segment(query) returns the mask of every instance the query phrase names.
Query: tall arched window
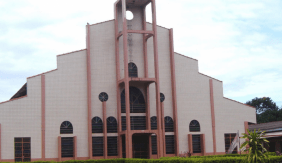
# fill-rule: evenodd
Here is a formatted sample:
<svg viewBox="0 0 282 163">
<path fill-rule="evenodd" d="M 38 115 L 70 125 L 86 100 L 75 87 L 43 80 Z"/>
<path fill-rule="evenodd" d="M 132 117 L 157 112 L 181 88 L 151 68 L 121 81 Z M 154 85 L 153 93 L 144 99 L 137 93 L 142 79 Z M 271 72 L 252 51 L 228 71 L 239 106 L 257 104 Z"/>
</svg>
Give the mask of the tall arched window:
<svg viewBox="0 0 282 163">
<path fill-rule="evenodd" d="M 198 121 L 196 120 L 192 120 L 190 123 L 189 128 L 190 132 L 200 132 L 200 125 Z"/>
<path fill-rule="evenodd" d="M 137 67 L 134 63 L 130 62 L 129 64 L 128 62 L 128 76 L 131 77 L 138 77 L 138 71 Z"/>
<path fill-rule="evenodd" d="M 130 87 L 129 89 L 130 101 L 130 113 L 144 113 L 146 112 L 145 101 L 144 97 L 142 93 L 138 88 L 134 87 Z M 127 112 L 125 110 L 125 90 L 123 90 L 121 94 L 121 112 L 123 113 Z"/>
<path fill-rule="evenodd" d="M 117 133 L 117 122 L 116 118 L 115 118 L 111 116 L 112 117 L 108 117 L 107 120 L 107 133 Z"/>
<path fill-rule="evenodd" d="M 157 117 L 156 116 L 152 116 L 151 119 L 151 130 L 156 130 L 157 128 Z"/>
<path fill-rule="evenodd" d="M 92 133 L 103 133 L 103 123 L 101 119 L 102 118 L 96 117 L 95 116 L 92 120 Z"/>
<path fill-rule="evenodd" d="M 72 134 L 73 132 L 73 128 L 72 124 L 68 121 L 64 121 L 64 123 L 63 121 L 60 127 L 60 134 Z"/>
<path fill-rule="evenodd" d="M 164 118 L 165 124 L 165 132 L 174 132 L 174 126 L 173 119 L 171 117 L 167 116 Z"/>
</svg>

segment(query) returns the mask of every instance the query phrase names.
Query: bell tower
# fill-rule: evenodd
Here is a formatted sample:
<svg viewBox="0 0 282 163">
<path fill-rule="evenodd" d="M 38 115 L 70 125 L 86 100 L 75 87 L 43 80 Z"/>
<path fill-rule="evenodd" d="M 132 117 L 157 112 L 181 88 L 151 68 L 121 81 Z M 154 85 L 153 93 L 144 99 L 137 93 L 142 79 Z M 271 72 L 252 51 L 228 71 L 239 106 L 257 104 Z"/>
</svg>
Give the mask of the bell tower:
<svg viewBox="0 0 282 163">
<path fill-rule="evenodd" d="M 115 41 L 116 63 L 117 100 L 118 110 L 118 133 L 119 139 L 118 143 L 120 156 L 125 153 L 126 158 L 133 158 L 132 139 L 133 135 L 144 135 L 148 136 L 150 153 L 151 137 L 152 133 L 157 136 L 157 152 L 158 158 L 164 156 L 165 152 L 164 123 L 162 116 L 162 112 L 160 98 L 159 73 L 158 56 L 158 42 L 157 37 L 156 14 L 155 0 L 119 0 L 114 4 L 115 14 Z M 131 111 L 130 94 L 130 86 L 135 84 L 143 85 L 145 89 L 146 113 L 146 130 L 131 130 L 131 119 L 130 115 Z M 138 77 L 131 77 L 129 74 L 129 64 L 134 56 L 132 52 L 136 44 L 138 44 L 138 48 L 140 48 L 142 52 L 144 63 L 141 74 L 145 74 Z M 149 98 L 149 84 L 155 84 L 156 102 L 157 130 L 151 130 Z M 154 77 L 149 77 L 147 49 L 149 37 L 152 41 L 154 64 Z M 124 88 L 125 100 L 126 129 L 122 131 L 121 104 L 121 89 Z M 148 30 L 146 20 L 146 6 L 151 3 L 152 9 L 152 26 L 151 30 Z M 134 19 L 130 21 L 127 20 L 126 11 L 130 11 L 134 14 Z M 142 39 L 133 45 L 132 38 L 133 34 L 143 38 Z M 122 154 L 122 137 L 124 141 L 125 150 Z M 123 66 L 120 59 L 120 58 L 123 58 Z"/>
</svg>

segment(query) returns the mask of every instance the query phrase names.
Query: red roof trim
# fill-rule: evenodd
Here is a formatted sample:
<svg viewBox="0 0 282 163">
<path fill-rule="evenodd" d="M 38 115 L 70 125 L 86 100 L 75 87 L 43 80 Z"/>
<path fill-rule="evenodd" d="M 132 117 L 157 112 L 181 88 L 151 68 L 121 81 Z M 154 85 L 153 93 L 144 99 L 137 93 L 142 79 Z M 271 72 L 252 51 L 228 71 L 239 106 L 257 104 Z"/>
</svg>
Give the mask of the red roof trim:
<svg viewBox="0 0 282 163">
<path fill-rule="evenodd" d="M 0 102 L 0 104 L 6 103 L 12 101 L 20 99 L 27 97 L 27 96 L 28 95 L 17 98 L 9 100 L 2 102 Z"/>
<path fill-rule="evenodd" d="M 255 107 L 242 103 L 238 101 L 237 101 L 224 97 L 226 99 L 239 103 L 245 105 L 249 107 L 257 109 Z"/>
<path fill-rule="evenodd" d="M 214 78 L 202 73 L 198 72 L 200 74 L 210 78 L 216 80 L 220 82 L 223 82 L 219 80 Z"/>
<path fill-rule="evenodd" d="M 177 52 L 174 52 L 174 53 L 182 56 L 193 60 L 198 61 L 198 60 L 184 55 Z"/>
<path fill-rule="evenodd" d="M 28 77 L 27 79 L 31 78 L 45 74 L 51 72 L 56 71 L 58 69 L 53 69 L 55 70 L 52 70 L 39 74 L 32 76 Z"/>
<path fill-rule="evenodd" d="M 97 23 L 89 25 L 91 26 L 100 24 L 105 23 L 116 20 L 114 19 L 110 20 L 109 20 Z"/>
</svg>

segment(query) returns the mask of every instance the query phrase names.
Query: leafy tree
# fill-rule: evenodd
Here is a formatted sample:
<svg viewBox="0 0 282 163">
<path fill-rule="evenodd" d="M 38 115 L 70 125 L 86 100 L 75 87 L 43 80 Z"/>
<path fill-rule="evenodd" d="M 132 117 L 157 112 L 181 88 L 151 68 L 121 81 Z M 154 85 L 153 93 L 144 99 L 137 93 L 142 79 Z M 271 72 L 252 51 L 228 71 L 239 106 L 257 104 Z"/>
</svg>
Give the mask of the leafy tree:
<svg viewBox="0 0 282 163">
<path fill-rule="evenodd" d="M 248 130 L 248 134 L 243 133 L 243 137 L 245 140 L 245 142 L 241 145 L 240 149 L 244 148 L 245 150 L 243 151 L 248 153 L 248 154 L 246 158 L 248 162 L 252 163 L 263 162 L 263 163 L 268 159 L 268 155 L 267 155 L 264 153 L 268 151 L 263 147 L 263 143 L 268 143 L 269 141 L 264 138 L 265 132 L 261 132 L 260 129 L 258 131 L 254 130 L 255 131 L 251 132 Z"/>
<path fill-rule="evenodd" d="M 246 104 L 252 106 L 256 108 L 256 113 L 259 114 L 265 111 L 270 110 L 277 110 L 279 109 L 275 102 L 273 102 L 271 98 L 268 97 L 258 98 L 257 97 L 251 100 L 252 101 L 247 101 Z"/>
<path fill-rule="evenodd" d="M 257 97 L 251 100 L 252 101 L 247 101 L 246 104 L 252 106 L 256 108 L 257 118 L 257 123 L 263 123 L 275 121 L 281 121 L 282 119 L 282 110 L 277 106 L 275 102 L 273 102 L 271 98 L 268 97 L 258 98 Z"/>
</svg>

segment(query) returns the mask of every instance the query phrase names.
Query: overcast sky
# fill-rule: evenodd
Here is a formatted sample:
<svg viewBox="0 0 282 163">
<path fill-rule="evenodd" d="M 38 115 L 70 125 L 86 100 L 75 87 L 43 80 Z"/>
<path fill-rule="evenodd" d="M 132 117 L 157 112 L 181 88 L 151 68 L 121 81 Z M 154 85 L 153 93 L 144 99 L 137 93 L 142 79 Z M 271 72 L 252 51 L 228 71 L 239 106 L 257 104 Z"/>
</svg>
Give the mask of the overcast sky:
<svg viewBox="0 0 282 163">
<path fill-rule="evenodd" d="M 157 10 L 157 24 L 169 28 L 174 28 L 174 39 L 175 51 L 198 60 L 200 72 L 223 81 L 224 96 L 244 103 L 256 97 L 271 97 L 278 105 L 282 107 L 282 65 L 282 0 L 156 0 Z M 92 24 L 113 19 L 113 5 L 116 0 L 82 0 L 78 1 L 62 0 L 0 0 L 0 102 L 10 99 L 26 81 L 26 78 L 56 68 L 56 55 L 81 49 L 85 49 L 85 26 L 88 22 Z"/>
</svg>

